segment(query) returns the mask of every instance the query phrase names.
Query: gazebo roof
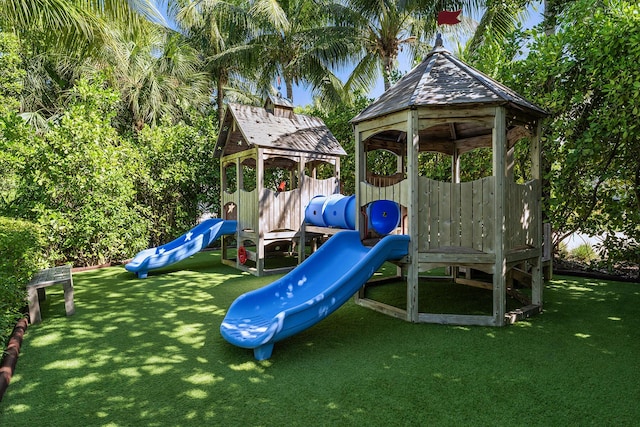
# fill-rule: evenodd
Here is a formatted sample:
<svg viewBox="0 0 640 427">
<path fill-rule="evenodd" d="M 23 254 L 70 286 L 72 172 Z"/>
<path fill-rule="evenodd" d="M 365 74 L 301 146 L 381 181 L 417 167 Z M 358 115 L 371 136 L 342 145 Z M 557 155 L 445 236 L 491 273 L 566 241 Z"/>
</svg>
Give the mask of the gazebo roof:
<svg viewBox="0 0 640 427">
<path fill-rule="evenodd" d="M 264 108 L 237 104 L 229 104 L 226 109 L 225 116 L 218 138 L 215 149 L 215 156 L 220 157 L 245 150 L 251 146 L 282 149 L 294 152 L 308 152 L 340 156 L 347 154 L 321 119 L 304 115 L 291 113 L 284 116 L 276 114 Z"/>
<path fill-rule="evenodd" d="M 350 121 L 354 124 L 403 110 L 424 107 L 448 107 L 495 104 L 499 105 L 504 104 L 535 117 L 543 117 L 548 115 L 543 109 L 528 101 L 514 91 L 456 58 L 442 46 L 442 41 L 438 37 L 435 47 L 423 61 L 359 114 Z"/>
</svg>

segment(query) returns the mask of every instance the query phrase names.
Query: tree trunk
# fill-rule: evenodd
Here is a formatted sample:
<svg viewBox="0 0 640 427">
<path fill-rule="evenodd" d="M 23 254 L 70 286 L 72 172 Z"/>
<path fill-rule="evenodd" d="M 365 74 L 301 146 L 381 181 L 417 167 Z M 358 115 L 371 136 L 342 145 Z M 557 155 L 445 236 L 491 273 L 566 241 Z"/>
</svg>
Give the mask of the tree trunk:
<svg viewBox="0 0 640 427">
<path fill-rule="evenodd" d="M 216 95 L 216 99 L 219 124 L 221 127 L 224 119 L 224 87 L 227 81 L 226 75 L 224 73 L 220 73 L 217 80 L 216 87 L 217 92 Z"/>
<path fill-rule="evenodd" d="M 383 67 L 383 75 L 384 89 L 385 93 L 390 87 L 391 83 L 390 77 L 394 67 L 393 63 L 393 59 L 390 55 L 386 55 L 382 57 Z"/>
<path fill-rule="evenodd" d="M 286 96 L 293 104 L 293 85 L 292 80 L 291 78 L 287 78 L 285 79 L 286 89 Z"/>
</svg>

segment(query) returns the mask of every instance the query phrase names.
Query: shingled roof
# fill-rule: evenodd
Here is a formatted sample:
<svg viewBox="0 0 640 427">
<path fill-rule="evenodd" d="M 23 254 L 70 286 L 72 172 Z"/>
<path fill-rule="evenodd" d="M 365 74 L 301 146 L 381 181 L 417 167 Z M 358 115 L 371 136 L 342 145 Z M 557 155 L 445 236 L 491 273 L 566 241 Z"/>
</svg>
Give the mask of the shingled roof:
<svg viewBox="0 0 640 427">
<path fill-rule="evenodd" d="M 420 107 L 443 107 L 496 104 L 507 104 L 512 107 L 537 117 L 543 117 L 547 115 L 545 111 L 527 100 L 509 88 L 456 58 L 442 46 L 442 40 L 438 37 L 435 47 L 423 61 L 359 114 L 351 120 L 353 124 L 399 111 Z"/>
<path fill-rule="evenodd" d="M 259 107 L 236 104 L 229 104 L 226 109 L 224 121 L 216 144 L 215 153 L 216 157 L 220 157 L 244 150 L 252 146 L 275 148 L 299 152 L 309 152 L 333 155 L 346 155 L 345 151 L 321 119 L 314 117 L 298 114 L 289 111 L 285 113 L 274 111 Z"/>
</svg>

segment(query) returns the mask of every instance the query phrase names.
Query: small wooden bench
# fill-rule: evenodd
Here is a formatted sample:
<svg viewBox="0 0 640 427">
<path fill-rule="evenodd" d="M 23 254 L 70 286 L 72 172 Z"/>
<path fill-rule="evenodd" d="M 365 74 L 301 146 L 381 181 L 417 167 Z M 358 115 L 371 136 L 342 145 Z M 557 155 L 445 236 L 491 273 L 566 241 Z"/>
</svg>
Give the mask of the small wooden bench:
<svg viewBox="0 0 640 427">
<path fill-rule="evenodd" d="M 44 301 L 46 298 L 45 288 L 49 286 L 61 284 L 64 290 L 65 309 L 67 317 L 73 315 L 75 312 L 72 274 L 70 265 L 64 265 L 43 270 L 37 273 L 27 285 L 30 324 L 41 322 L 40 301 Z"/>
</svg>

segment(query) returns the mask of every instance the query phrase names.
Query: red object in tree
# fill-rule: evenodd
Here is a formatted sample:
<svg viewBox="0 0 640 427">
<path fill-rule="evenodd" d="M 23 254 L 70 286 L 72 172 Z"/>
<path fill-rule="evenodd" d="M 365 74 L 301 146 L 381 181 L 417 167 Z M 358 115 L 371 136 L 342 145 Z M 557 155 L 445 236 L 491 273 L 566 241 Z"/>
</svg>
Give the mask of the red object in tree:
<svg viewBox="0 0 640 427">
<path fill-rule="evenodd" d="M 461 22 L 459 16 L 462 10 L 456 11 L 442 11 L 438 13 L 437 21 L 438 25 L 453 25 L 457 24 Z"/>
<path fill-rule="evenodd" d="M 286 186 L 286 182 L 284 181 L 282 181 L 277 188 L 278 193 L 279 192 L 283 192 L 285 190 Z"/>
</svg>

